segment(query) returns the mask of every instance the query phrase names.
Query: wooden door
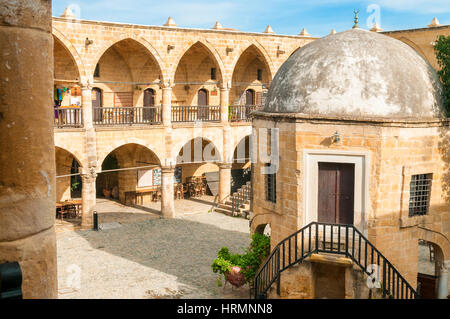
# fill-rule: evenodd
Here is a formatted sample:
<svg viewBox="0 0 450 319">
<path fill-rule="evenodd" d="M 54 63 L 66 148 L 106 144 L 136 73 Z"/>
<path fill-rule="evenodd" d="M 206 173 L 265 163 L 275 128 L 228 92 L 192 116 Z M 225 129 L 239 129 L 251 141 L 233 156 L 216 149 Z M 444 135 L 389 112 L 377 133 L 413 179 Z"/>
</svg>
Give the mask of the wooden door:
<svg viewBox="0 0 450 319">
<path fill-rule="evenodd" d="M 255 93 L 253 90 L 249 89 L 247 90 L 246 91 L 246 105 L 254 105 Z"/>
<path fill-rule="evenodd" d="M 96 122 L 101 122 L 103 117 L 102 116 L 102 109 L 98 109 L 102 107 L 102 93 L 100 89 L 98 88 L 93 88 L 92 91 L 92 98 L 91 96 L 92 101 L 92 105 L 93 121 Z"/>
<path fill-rule="evenodd" d="M 198 106 L 200 106 L 197 111 L 197 118 L 201 120 L 206 120 L 208 116 L 207 111 L 208 111 L 206 107 L 204 107 L 208 105 L 207 92 L 205 89 L 200 89 L 198 92 Z"/>
<path fill-rule="evenodd" d="M 318 221 L 326 223 L 353 224 L 354 212 L 354 164 L 338 163 L 319 163 L 318 203 Z"/>
<path fill-rule="evenodd" d="M 144 97 L 143 106 L 145 107 L 143 111 L 143 120 L 147 121 L 151 121 L 152 119 L 152 114 L 156 114 L 154 109 L 148 108 L 149 107 L 154 107 L 155 105 L 155 91 L 152 89 L 146 89 L 144 92 Z"/>
</svg>

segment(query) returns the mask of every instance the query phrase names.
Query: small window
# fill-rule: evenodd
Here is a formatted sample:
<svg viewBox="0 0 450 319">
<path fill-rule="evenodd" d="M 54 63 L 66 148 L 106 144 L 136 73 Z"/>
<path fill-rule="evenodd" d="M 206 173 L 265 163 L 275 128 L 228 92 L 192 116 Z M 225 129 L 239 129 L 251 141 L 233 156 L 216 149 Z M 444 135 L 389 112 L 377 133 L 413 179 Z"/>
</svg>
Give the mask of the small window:
<svg viewBox="0 0 450 319">
<path fill-rule="evenodd" d="M 276 173 L 272 173 L 274 174 L 266 174 L 266 199 L 271 202 L 276 203 Z M 268 166 L 270 166 L 270 164 L 266 164 L 266 168 Z"/>
<path fill-rule="evenodd" d="M 99 64 L 97 64 L 94 72 L 94 77 L 100 77 L 100 69 Z"/>
<path fill-rule="evenodd" d="M 262 81 L 262 69 L 257 69 L 257 79 L 258 81 Z"/>
<path fill-rule="evenodd" d="M 415 216 L 428 214 L 429 206 L 432 180 L 432 174 L 421 174 L 417 175 L 413 175 L 411 178 L 410 189 L 409 212 L 409 217 Z"/>
<path fill-rule="evenodd" d="M 211 80 L 216 80 L 216 68 L 211 68 Z"/>
</svg>

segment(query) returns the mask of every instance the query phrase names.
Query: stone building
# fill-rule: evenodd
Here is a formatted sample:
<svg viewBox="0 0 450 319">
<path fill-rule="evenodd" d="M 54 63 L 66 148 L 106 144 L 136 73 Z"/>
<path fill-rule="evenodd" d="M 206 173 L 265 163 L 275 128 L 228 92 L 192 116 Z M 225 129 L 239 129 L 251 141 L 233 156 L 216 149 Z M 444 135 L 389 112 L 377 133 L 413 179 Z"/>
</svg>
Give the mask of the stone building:
<svg viewBox="0 0 450 319">
<path fill-rule="evenodd" d="M 364 278 L 353 269 L 358 266 L 366 267 L 370 264 L 388 265 L 397 283 L 382 282 L 389 295 L 400 298 L 411 297 L 409 288 L 417 289 L 419 239 L 433 244 L 436 257 L 436 275 L 440 277 L 440 297 L 447 297 L 447 270 L 450 260 L 450 203 L 449 120 L 443 116 L 442 87 L 436 72 L 424 58 L 405 43 L 377 33 L 355 28 L 350 30 L 325 37 L 303 47 L 292 55 L 280 68 L 271 85 L 264 110 L 255 112 L 253 122 L 259 147 L 266 144 L 271 157 L 258 159 L 253 177 L 253 215 L 251 226 L 252 232 L 262 232 L 266 225 L 270 225 L 272 247 L 280 251 L 283 266 L 287 258 L 293 264 L 281 274 L 278 293 L 285 298 L 338 297 L 368 297 Z M 348 258 L 329 260 L 316 252 L 338 253 Z M 271 285 L 263 280 L 257 284 L 264 289 Z M 296 265 L 294 254 L 302 263 Z M 268 290 L 271 296 L 278 296 L 272 291 Z M 387 272 L 383 279 L 390 280 Z M 304 227 L 306 231 L 295 233 Z M 346 227 L 332 224 L 351 225 Z"/>
<path fill-rule="evenodd" d="M 145 170 L 159 169 L 162 188 L 161 210 L 164 217 L 173 217 L 173 191 L 174 175 L 181 179 L 213 171 L 219 174 L 218 201 L 225 201 L 230 194 L 232 171 L 250 167 L 248 142 L 253 129 L 248 114 L 264 103 L 273 78 L 282 64 L 298 49 L 315 40 L 304 30 L 298 35 L 277 35 L 269 25 L 261 34 L 224 28 L 218 23 L 210 30 L 179 28 L 171 18 L 162 26 L 148 26 L 79 20 L 67 8 L 61 17 L 51 17 L 51 1 L 22 1 L 0 0 L 0 75 L 0 143 L 0 263 L 18 260 L 22 266 L 24 297 L 29 298 L 56 298 L 56 250 L 54 230 L 55 202 L 81 195 L 83 204 L 82 225 L 90 228 L 97 194 L 102 189 L 117 184 L 119 199 L 125 203 L 125 192 L 140 190 L 138 166 Z M 404 31 L 399 38 L 421 52 L 433 64 L 433 56 L 429 53 L 436 34 L 449 34 L 449 26 L 433 26 L 425 30 Z M 279 220 L 288 229 L 280 232 L 270 218 L 265 221 L 259 215 L 252 225 L 270 223 L 274 229 L 273 243 L 302 224 L 289 225 L 290 220 Z M 196 145 L 208 156 L 190 156 L 183 164 L 179 158 L 186 154 L 183 150 Z M 436 140 L 435 130 L 440 130 L 440 124 L 431 120 L 420 125 L 430 126 L 430 141 Z M 433 177 L 433 183 L 438 183 L 438 170 Z M 386 33 L 396 38 L 401 33 Z M 341 145 L 348 143 L 343 134 Z M 114 170 L 107 177 L 105 170 Z"/>
</svg>

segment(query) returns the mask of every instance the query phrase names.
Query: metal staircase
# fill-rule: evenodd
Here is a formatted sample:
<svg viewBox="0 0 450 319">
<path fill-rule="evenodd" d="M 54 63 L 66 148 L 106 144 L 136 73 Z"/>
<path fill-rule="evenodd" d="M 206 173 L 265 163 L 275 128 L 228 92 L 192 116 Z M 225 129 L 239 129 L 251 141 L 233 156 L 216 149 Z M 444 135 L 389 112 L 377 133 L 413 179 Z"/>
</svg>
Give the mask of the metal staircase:
<svg viewBox="0 0 450 319">
<path fill-rule="evenodd" d="M 318 223 L 312 222 L 283 240 L 274 248 L 269 256 L 254 278 L 253 288 L 251 294 L 256 299 L 265 299 L 271 286 L 276 283 L 277 294 L 280 295 L 281 276 L 282 272 L 303 261 L 312 254 L 319 253 L 324 253 L 342 255 L 350 259 L 361 268 L 363 272 L 369 276 L 373 275 L 372 265 L 377 265 L 379 270 L 378 278 L 382 292 L 383 298 L 408 299 L 418 298 L 418 294 L 399 272 L 363 234 L 352 225 Z"/>
</svg>

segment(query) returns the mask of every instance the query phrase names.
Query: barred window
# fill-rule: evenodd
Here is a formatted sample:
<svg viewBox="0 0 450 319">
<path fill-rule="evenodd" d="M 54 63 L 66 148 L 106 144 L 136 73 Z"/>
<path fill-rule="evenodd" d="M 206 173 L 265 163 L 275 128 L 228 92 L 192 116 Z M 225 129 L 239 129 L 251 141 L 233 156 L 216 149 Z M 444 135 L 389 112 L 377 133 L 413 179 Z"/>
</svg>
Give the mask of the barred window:
<svg viewBox="0 0 450 319">
<path fill-rule="evenodd" d="M 423 215 L 428 214 L 431 189 L 432 179 L 432 174 L 420 174 L 418 175 L 413 175 L 411 179 L 410 188 L 409 212 L 409 216 Z"/>
<path fill-rule="evenodd" d="M 266 199 L 271 202 L 276 203 L 276 173 L 272 174 L 266 174 Z M 266 164 L 266 166 L 270 166 L 270 164 Z"/>
<path fill-rule="evenodd" d="M 211 80 L 216 80 L 216 68 L 211 68 Z"/>
</svg>

